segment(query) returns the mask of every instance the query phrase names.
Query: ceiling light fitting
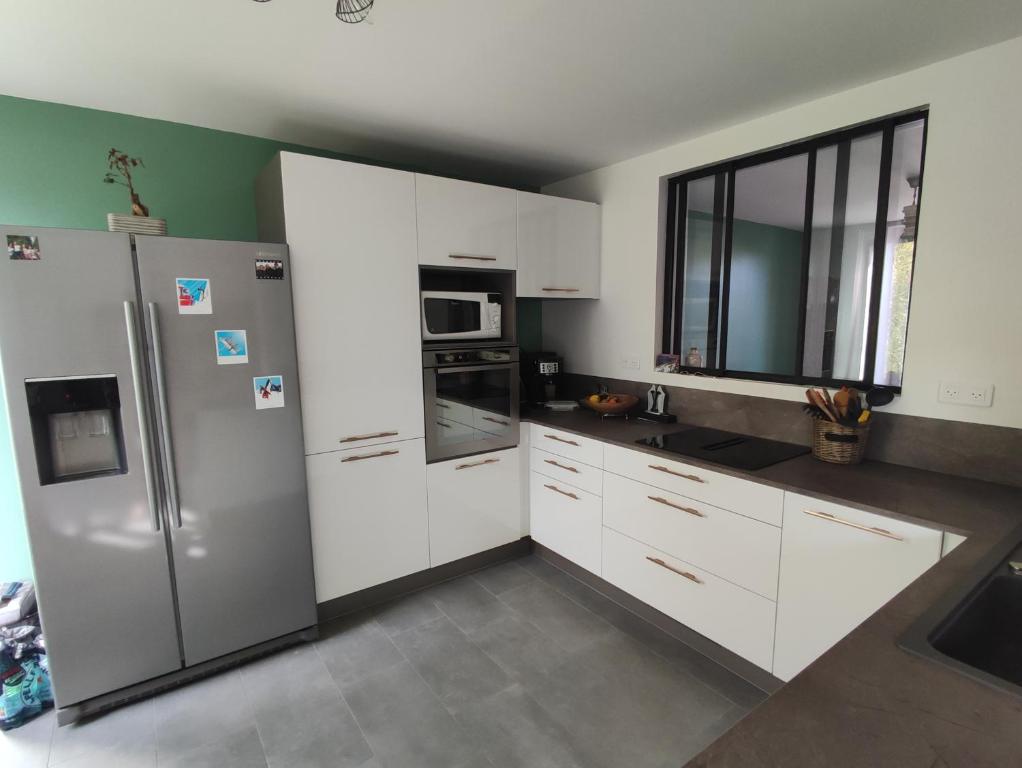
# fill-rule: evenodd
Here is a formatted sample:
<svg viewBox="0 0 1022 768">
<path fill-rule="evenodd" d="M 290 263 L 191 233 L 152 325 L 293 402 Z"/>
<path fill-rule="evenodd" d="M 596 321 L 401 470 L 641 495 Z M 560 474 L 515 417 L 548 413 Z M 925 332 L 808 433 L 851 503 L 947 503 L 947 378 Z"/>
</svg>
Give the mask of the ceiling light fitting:
<svg viewBox="0 0 1022 768">
<path fill-rule="evenodd" d="M 335 14 L 340 21 L 350 24 L 355 24 L 366 20 L 374 4 L 374 0 L 337 0 Z M 270 1 L 268 0 L 253 0 L 262 3 Z"/>
</svg>

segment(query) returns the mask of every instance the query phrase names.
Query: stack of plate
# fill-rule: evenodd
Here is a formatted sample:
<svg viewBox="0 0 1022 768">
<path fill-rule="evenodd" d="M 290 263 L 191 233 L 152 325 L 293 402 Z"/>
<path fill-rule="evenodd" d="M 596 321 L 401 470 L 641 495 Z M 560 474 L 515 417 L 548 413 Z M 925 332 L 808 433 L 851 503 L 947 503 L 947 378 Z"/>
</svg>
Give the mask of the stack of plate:
<svg viewBox="0 0 1022 768">
<path fill-rule="evenodd" d="M 166 220 L 157 218 L 136 216 L 131 214 L 124 214 L 108 213 L 108 230 L 112 232 L 123 232 L 147 235 L 166 235 L 167 231 Z"/>
</svg>

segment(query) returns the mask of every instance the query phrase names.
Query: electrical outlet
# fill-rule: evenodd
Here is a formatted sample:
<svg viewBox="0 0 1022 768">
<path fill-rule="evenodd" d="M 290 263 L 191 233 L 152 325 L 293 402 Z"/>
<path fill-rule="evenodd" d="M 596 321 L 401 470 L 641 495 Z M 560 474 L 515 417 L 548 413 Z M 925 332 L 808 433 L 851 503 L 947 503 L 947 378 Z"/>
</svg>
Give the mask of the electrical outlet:
<svg viewBox="0 0 1022 768">
<path fill-rule="evenodd" d="M 622 362 L 622 367 L 627 370 L 640 370 L 639 358 L 623 358 L 621 362 Z"/>
<path fill-rule="evenodd" d="M 992 405 L 994 385 L 982 383 L 965 383 L 950 381 L 942 381 L 939 386 L 938 401 L 942 403 L 980 407 L 988 407 Z"/>
</svg>

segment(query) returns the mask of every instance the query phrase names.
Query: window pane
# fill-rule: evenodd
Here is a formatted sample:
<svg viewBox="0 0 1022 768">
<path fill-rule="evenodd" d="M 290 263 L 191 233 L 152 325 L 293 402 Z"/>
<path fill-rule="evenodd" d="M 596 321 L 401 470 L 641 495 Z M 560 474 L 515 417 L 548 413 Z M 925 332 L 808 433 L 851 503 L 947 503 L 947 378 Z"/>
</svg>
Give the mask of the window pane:
<svg viewBox="0 0 1022 768">
<path fill-rule="evenodd" d="M 702 362 L 701 367 L 717 367 L 716 341 L 719 324 L 719 285 L 723 232 L 722 211 L 715 212 L 715 199 L 723 200 L 723 190 L 717 193 L 718 177 L 723 188 L 725 182 L 723 175 L 705 177 L 687 183 L 687 209 L 685 213 L 684 273 L 680 347 L 683 365 L 693 348 Z M 712 268 L 716 258 L 716 269 Z"/>
<path fill-rule="evenodd" d="M 901 386 L 902 382 L 908 316 L 921 179 L 924 119 L 897 126 L 894 132 L 889 204 L 887 215 L 887 231 L 879 313 L 874 381 L 878 385 Z"/>
<path fill-rule="evenodd" d="M 822 148 L 817 151 L 809 274 L 807 295 L 803 374 L 812 377 L 859 380 L 864 376 L 877 205 L 883 133 L 878 132 L 857 139 Z"/>
<path fill-rule="evenodd" d="M 803 154 L 739 170 L 735 176 L 735 187 L 729 299 L 726 366 L 730 370 L 791 376 L 797 374 L 797 355 L 803 238 L 808 154 Z"/>
</svg>

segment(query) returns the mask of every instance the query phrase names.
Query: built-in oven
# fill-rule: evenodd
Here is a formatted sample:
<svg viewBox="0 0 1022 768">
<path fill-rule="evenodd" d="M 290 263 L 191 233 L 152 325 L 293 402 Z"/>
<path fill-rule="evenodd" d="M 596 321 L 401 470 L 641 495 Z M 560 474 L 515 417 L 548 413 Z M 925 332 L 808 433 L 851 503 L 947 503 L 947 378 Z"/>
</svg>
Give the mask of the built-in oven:
<svg viewBox="0 0 1022 768">
<path fill-rule="evenodd" d="M 423 352 L 424 374 L 425 431 L 427 461 L 432 462 L 517 446 L 519 437 L 519 360 L 517 346 L 495 346 L 475 349 L 430 349 Z"/>
</svg>

